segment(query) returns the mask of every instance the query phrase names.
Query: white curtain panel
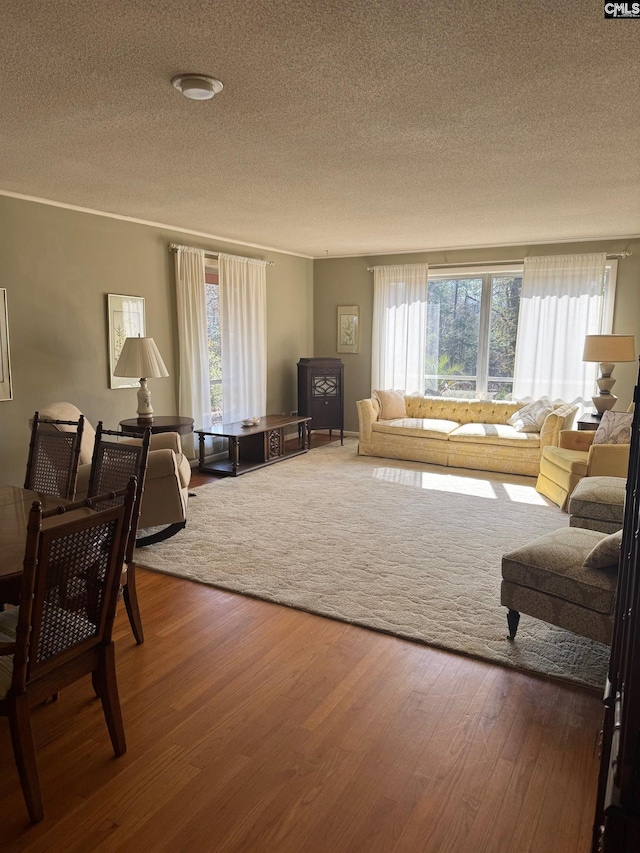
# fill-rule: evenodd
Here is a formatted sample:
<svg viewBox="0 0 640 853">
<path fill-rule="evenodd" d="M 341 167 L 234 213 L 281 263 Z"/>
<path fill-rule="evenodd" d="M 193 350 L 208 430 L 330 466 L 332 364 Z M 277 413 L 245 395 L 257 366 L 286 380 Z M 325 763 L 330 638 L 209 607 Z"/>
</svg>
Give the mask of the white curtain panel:
<svg viewBox="0 0 640 853">
<path fill-rule="evenodd" d="M 425 394 L 426 322 L 427 312 L 428 264 L 374 266 L 374 295 L 372 347 L 372 390 L 400 390 L 408 394 L 414 393 Z"/>
<path fill-rule="evenodd" d="M 220 292 L 220 316 L 221 330 L 223 419 L 225 423 L 266 414 L 266 383 L 267 379 L 266 346 L 266 262 L 219 253 L 218 259 Z"/>
<path fill-rule="evenodd" d="M 554 400 L 559 398 L 567 402 L 585 402 L 594 393 L 597 365 L 581 361 L 586 334 L 600 334 L 602 324 L 606 253 L 525 258 L 518 328 L 514 376 L 514 399 L 529 397 L 535 399 L 546 396 Z"/>
<path fill-rule="evenodd" d="M 178 324 L 179 360 L 179 377 L 178 392 L 179 414 L 194 418 L 195 428 L 211 429 L 211 401 L 209 371 L 205 290 L 205 262 L 203 250 L 182 246 L 171 246 L 175 251 L 175 266 Z M 191 458 L 195 458 L 194 435 L 184 435 L 182 439 L 183 451 Z"/>
</svg>

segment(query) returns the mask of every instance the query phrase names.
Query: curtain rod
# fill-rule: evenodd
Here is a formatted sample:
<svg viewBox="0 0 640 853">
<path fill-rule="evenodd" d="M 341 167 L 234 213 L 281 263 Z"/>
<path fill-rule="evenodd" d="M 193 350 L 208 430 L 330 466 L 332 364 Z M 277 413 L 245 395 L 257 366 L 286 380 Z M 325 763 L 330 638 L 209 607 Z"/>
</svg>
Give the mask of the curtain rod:
<svg viewBox="0 0 640 853">
<path fill-rule="evenodd" d="M 204 257 L 212 259 L 216 259 L 220 256 L 218 252 L 212 252 L 204 250 Z M 177 245 L 170 245 L 168 250 L 172 253 L 177 253 L 178 249 Z M 271 261 L 265 261 L 267 266 L 273 266 L 275 262 Z"/>
<path fill-rule="evenodd" d="M 501 265 L 520 264 L 524 263 L 524 258 L 512 259 L 496 261 L 472 261 L 455 263 L 429 264 L 429 270 L 464 267 L 470 266 L 474 267 L 483 266 L 494 266 Z M 606 256 L 606 260 L 623 259 L 632 255 L 632 251 L 626 250 L 621 252 L 608 254 Z M 374 272 L 374 267 L 367 267 L 368 272 Z M 543 256 L 534 256 L 537 257 L 545 257 Z"/>
</svg>

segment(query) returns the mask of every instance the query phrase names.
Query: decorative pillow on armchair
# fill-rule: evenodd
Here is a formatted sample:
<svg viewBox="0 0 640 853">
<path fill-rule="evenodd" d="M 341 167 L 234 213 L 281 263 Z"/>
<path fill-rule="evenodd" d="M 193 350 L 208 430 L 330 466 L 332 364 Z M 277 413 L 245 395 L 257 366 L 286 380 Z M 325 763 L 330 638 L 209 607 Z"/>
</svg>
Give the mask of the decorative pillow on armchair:
<svg viewBox="0 0 640 853">
<path fill-rule="evenodd" d="M 390 420 L 404 418 L 406 417 L 406 405 L 403 391 L 393 390 L 376 390 L 372 393 L 377 399 L 380 405 L 380 420 Z"/>
<path fill-rule="evenodd" d="M 540 432 L 547 416 L 554 410 L 554 406 L 549 399 L 543 397 L 539 401 L 535 401 L 521 408 L 508 418 L 507 423 L 512 426 L 519 432 L 531 433 Z"/>
<path fill-rule="evenodd" d="M 593 444 L 630 444 L 632 420 L 633 416 L 631 413 L 621 412 L 605 411 L 602 416 L 601 422 L 597 429 L 593 440 Z"/>
</svg>

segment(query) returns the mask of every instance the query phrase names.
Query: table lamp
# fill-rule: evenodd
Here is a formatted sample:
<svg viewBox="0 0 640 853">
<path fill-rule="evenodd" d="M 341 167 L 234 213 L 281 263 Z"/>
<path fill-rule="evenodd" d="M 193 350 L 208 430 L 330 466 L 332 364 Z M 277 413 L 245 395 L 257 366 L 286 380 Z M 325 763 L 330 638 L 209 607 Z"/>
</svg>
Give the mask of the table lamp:
<svg viewBox="0 0 640 853">
<path fill-rule="evenodd" d="M 125 341 L 114 371 L 114 375 L 122 377 L 140 377 L 140 387 L 137 393 L 138 402 L 137 415 L 139 421 L 152 422 L 154 411 L 151 404 L 150 392 L 147 387 L 147 378 L 157 378 L 168 377 L 168 372 L 153 338 L 147 337 L 127 337 Z"/>
<path fill-rule="evenodd" d="M 597 380 L 597 384 L 600 391 L 599 395 L 593 396 L 592 400 L 597 412 L 596 417 L 601 417 L 605 411 L 613 409 L 618 398 L 610 392 L 616 381 L 612 376 L 616 362 L 634 362 L 636 358 L 634 335 L 608 334 L 610 335 L 586 335 L 583 356 L 583 361 L 599 363 L 601 375 Z"/>
</svg>

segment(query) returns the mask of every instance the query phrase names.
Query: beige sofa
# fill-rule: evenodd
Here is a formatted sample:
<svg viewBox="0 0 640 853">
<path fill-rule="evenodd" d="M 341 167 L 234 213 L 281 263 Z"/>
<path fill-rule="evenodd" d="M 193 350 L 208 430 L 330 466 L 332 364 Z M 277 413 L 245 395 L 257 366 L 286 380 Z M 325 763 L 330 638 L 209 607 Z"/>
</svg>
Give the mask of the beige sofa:
<svg viewBox="0 0 640 853">
<path fill-rule="evenodd" d="M 523 403 L 492 400 L 486 401 L 437 397 L 405 396 L 406 417 L 392 420 L 381 420 L 378 400 L 374 398 L 357 401 L 359 423 L 359 454 L 434 463 L 439 465 L 538 476 L 542 449 L 548 445 L 558 445 L 561 430 L 570 429 L 577 410 L 576 406 L 561 404 L 547 416 L 539 433 L 519 432 L 507 423 L 507 419 L 522 407 Z"/>
</svg>

